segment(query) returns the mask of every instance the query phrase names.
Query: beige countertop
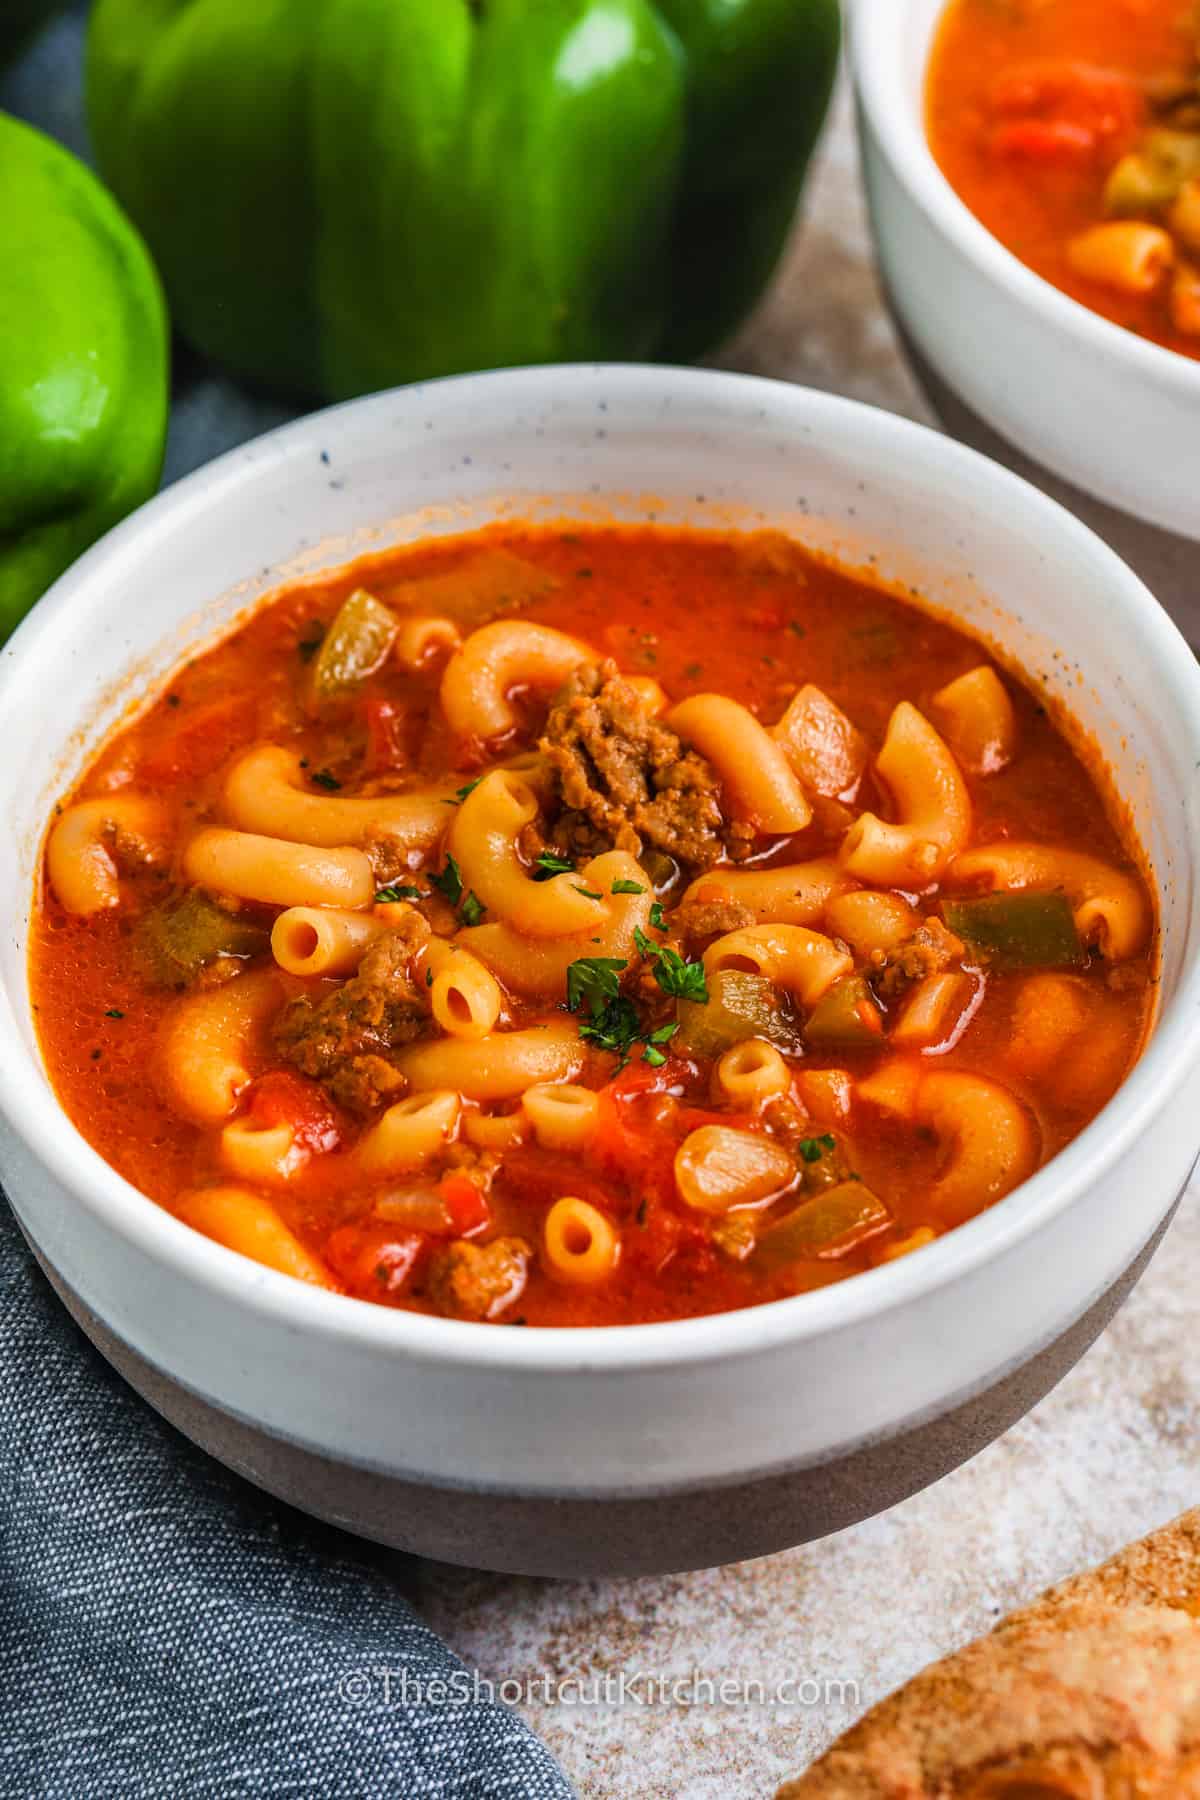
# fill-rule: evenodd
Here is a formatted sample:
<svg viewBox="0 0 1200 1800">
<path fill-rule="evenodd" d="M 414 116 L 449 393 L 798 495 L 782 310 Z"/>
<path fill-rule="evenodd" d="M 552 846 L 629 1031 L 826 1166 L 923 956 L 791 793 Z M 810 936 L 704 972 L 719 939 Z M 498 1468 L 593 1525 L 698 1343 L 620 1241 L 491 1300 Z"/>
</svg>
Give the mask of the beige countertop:
<svg viewBox="0 0 1200 1800">
<path fill-rule="evenodd" d="M 1200 1499 L 1200 1362 L 1189 1332 L 1192 1272 L 1200 1263 L 1200 1208 L 1189 1194 L 1157 1260 L 1114 1325 L 1062 1385 L 1017 1427 L 968 1465 L 889 1513 L 813 1546 L 712 1572 L 636 1581 L 556 1584 L 417 1563 L 410 1569 L 413 1597 L 430 1622 L 465 1659 L 492 1680 L 539 1684 L 624 1672 L 635 1679 L 623 1705 L 553 1699 L 541 1685 L 520 1706 L 587 1800 L 731 1800 L 772 1794 L 776 1782 L 804 1767 L 851 1719 L 928 1661 L 965 1641 L 1063 1574 L 1098 1559 Z M 875 280 L 860 193 L 849 108 L 843 95 L 824 145 L 803 223 L 773 294 L 720 361 L 724 366 L 805 382 L 933 423 L 935 417 L 903 359 Z M 1190 558 L 1179 545 L 1084 502 L 1076 508 L 1110 536 L 1188 627 Z M 690 1679 L 693 1673 L 748 1684 L 748 1704 L 716 1704 L 650 1700 L 642 1677 Z M 782 1682 L 784 1698 L 754 1702 L 755 1681 L 769 1697 Z M 971 423 L 954 416 L 954 429 L 975 434 Z M 1200 640 L 1200 604 L 1190 637 Z"/>
</svg>

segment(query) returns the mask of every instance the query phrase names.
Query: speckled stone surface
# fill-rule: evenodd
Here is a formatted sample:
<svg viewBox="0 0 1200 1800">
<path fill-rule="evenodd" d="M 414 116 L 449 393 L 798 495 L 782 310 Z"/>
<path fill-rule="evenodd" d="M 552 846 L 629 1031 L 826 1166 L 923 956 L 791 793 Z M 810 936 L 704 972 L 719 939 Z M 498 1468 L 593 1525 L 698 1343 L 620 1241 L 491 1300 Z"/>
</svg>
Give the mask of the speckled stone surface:
<svg viewBox="0 0 1200 1800">
<path fill-rule="evenodd" d="M 1200 1358 L 1193 1331 L 1193 1272 L 1200 1264 L 1200 1208 L 1188 1195 L 1156 1261 L 1114 1326 L 1052 1395 L 1003 1439 L 932 1489 L 868 1523 L 801 1550 L 701 1574 L 619 1583 L 553 1584 L 416 1563 L 408 1571 L 416 1604 L 456 1651 L 494 1680 L 540 1683 L 621 1673 L 658 1678 L 705 1676 L 763 1685 L 765 1704 L 652 1702 L 639 1682 L 623 1704 L 563 1703 L 538 1692 L 521 1706 L 587 1800 L 731 1800 L 770 1795 L 778 1781 L 804 1767 L 853 1717 L 927 1662 L 960 1644 L 1064 1574 L 1090 1563 L 1200 1500 Z M 807 382 L 934 423 L 934 415 L 900 352 L 873 274 L 848 107 L 843 95 L 810 193 L 807 216 L 775 292 L 720 361 L 725 366 Z M 1189 579 L 1175 545 L 1083 506 L 1176 610 L 1187 612 Z M 789 1682 L 782 1704 L 769 1698 L 777 1684 Z"/>
</svg>

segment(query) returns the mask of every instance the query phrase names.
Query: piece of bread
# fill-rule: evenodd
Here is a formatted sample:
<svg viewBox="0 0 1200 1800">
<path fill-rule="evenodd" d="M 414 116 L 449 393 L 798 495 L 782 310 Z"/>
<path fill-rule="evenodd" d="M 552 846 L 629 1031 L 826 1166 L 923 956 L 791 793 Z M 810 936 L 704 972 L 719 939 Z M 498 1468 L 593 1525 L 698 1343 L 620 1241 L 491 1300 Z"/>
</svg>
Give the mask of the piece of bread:
<svg viewBox="0 0 1200 1800">
<path fill-rule="evenodd" d="M 776 1800 L 1200 1800 L 1200 1507 L 1088 1572 L 1068 1579 L 970 1645 L 924 1671 L 866 1715 L 803 1776 L 782 1786 Z"/>
</svg>

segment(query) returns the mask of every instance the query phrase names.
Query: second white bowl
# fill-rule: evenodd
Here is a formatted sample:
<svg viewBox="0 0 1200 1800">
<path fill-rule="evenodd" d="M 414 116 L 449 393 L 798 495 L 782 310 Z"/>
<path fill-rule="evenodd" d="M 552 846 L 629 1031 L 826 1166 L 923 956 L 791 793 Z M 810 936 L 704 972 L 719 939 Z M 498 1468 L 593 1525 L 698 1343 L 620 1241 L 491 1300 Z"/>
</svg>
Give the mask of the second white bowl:
<svg viewBox="0 0 1200 1800">
<path fill-rule="evenodd" d="M 1153 343 L 1087 309 L 1027 268 L 982 225 L 953 191 L 929 149 L 924 126 L 924 92 L 929 53 L 946 0 L 853 0 L 850 42 L 870 211 L 885 280 L 901 323 L 936 373 L 991 426 L 1042 466 L 1113 505 L 1175 533 L 1200 539 L 1200 364 Z"/>
</svg>

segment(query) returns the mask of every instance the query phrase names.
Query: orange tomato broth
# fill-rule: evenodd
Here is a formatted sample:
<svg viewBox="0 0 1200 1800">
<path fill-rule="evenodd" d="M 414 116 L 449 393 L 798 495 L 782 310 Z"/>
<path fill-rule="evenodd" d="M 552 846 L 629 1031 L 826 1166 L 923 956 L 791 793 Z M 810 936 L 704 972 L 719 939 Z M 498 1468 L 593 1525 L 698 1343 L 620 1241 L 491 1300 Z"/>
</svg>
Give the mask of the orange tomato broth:
<svg viewBox="0 0 1200 1800">
<path fill-rule="evenodd" d="M 926 121 L 930 147 L 952 187 L 993 235 L 1036 273 L 1090 309 L 1136 333 L 1185 356 L 1200 357 L 1200 338 L 1174 329 L 1164 286 L 1146 294 L 1123 294 L 1073 271 L 1066 250 L 1072 237 L 1106 219 L 1103 197 L 1107 175 L 1122 155 L 1136 148 L 1143 131 L 1155 123 L 1146 99 L 1161 82 L 1195 75 L 1198 14 L 1192 0 L 950 0 L 939 27 L 927 74 Z"/>
<path fill-rule="evenodd" d="M 718 688 L 773 722 L 801 682 L 815 682 L 850 715 L 876 752 L 897 701 L 923 702 L 944 683 L 989 659 L 978 643 L 933 615 L 773 534 L 728 535 L 659 527 L 495 528 L 479 535 L 409 547 L 281 592 L 224 641 L 180 667 L 159 699 L 104 746 L 73 798 L 126 786 L 163 796 L 181 834 L 218 815 L 218 792 L 231 757 L 260 740 L 288 743 L 355 793 L 367 756 L 366 702 L 391 701 L 400 724 L 392 750 L 414 778 L 454 770 L 462 783 L 480 766 L 479 746 L 452 744 L 436 703 L 441 663 L 415 676 L 386 665 L 334 719 L 314 720 L 301 695 L 307 666 L 299 653 L 361 583 L 401 610 L 407 581 L 451 570 L 482 543 L 497 545 L 551 573 L 559 585 L 516 615 L 568 630 L 615 658 L 625 673 L 653 673 L 673 699 Z M 656 1071 L 635 1057 L 614 1077 L 614 1057 L 596 1053 L 583 1080 L 606 1091 L 608 1133 L 597 1151 L 567 1157 L 524 1145 L 494 1182 L 485 1237 L 514 1231 L 535 1247 L 549 1203 L 565 1192 L 601 1206 L 621 1228 L 620 1265 L 601 1287 L 562 1286 L 541 1269 L 536 1253 L 512 1323 L 575 1325 L 654 1321 L 725 1311 L 823 1286 L 875 1265 L 913 1230 L 932 1224 L 927 1195 L 938 1168 L 938 1146 L 913 1126 L 856 1115 L 848 1136 L 854 1170 L 893 1209 L 894 1226 L 844 1254 L 761 1274 L 728 1259 L 711 1242 L 709 1223 L 674 1194 L 670 1161 L 679 1136 L 654 1125 L 655 1096 L 674 1090 L 690 1122 L 734 1117 L 713 1109 L 708 1070 L 675 1055 Z M 156 1034 L 175 995 L 145 985 L 129 954 L 138 917 L 170 883 L 147 871 L 122 882 L 122 906 L 87 918 L 69 916 L 47 884 L 36 906 L 30 954 L 32 994 L 45 1065 L 67 1115 L 107 1161 L 141 1191 L 170 1209 L 183 1191 L 221 1180 L 214 1132 L 176 1118 L 155 1085 Z M 1035 1114 L 1044 1160 L 1070 1141 L 1114 1092 L 1140 1049 L 1151 1010 L 1153 943 L 1113 983 L 1096 957 L 1082 976 L 1091 1005 L 1090 1029 L 1048 1073 L 1026 1077 L 1011 1049 L 1013 1006 L 1024 976 L 994 972 L 968 1029 L 935 1066 L 983 1072 L 1003 1081 Z M 1098 761 L 1089 771 L 1031 690 L 1005 676 L 1017 719 L 1019 753 L 1004 771 L 968 782 L 975 811 L 974 843 L 1010 837 L 1080 848 L 1128 869 L 1132 858 L 1113 822 L 1120 812 Z M 318 1179 L 271 1196 L 289 1227 L 319 1256 L 333 1232 L 367 1218 L 372 1196 Z M 342 1286 L 361 1296 L 430 1312 L 419 1285 L 386 1293 L 388 1230 L 370 1225 L 356 1269 L 338 1268 Z M 840 832 L 815 822 L 802 834 L 774 842 L 768 864 L 835 853 Z M 802 1057 L 796 1068 L 840 1067 L 864 1075 L 886 1052 L 885 1048 Z M 887 812 L 887 798 L 868 772 L 859 804 Z M 516 1004 L 513 1023 L 553 1011 L 546 1003 Z"/>
</svg>

